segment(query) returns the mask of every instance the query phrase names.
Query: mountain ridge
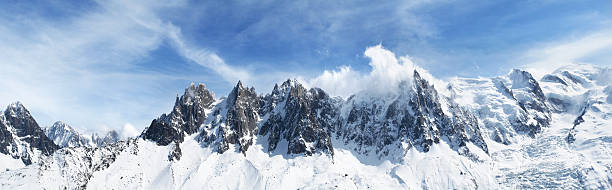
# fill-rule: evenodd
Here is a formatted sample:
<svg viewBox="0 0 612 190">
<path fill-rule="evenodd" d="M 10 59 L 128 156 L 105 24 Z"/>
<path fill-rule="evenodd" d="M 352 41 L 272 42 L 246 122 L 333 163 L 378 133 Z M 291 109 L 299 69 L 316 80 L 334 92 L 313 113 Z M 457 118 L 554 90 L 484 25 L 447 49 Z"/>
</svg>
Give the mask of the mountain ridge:
<svg viewBox="0 0 612 190">
<path fill-rule="evenodd" d="M 536 80 L 529 72 L 516 69 L 501 77 L 471 79 L 457 78 L 450 81 L 444 86 L 436 86 L 415 69 L 409 81 L 400 82 L 395 92 L 386 96 L 358 93 L 345 99 L 330 96 L 324 90 L 317 88 L 307 89 L 295 80 L 288 80 L 274 87 L 271 93 L 259 96 L 253 87 L 245 87 L 240 80 L 227 97 L 218 99 L 202 84 L 190 84 L 182 96 L 176 98 L 172 111 L 153 120 L 150 126 L 144 129 L 139 138 L 116 142 L 102 147 L 63 147 L 58 152 L 40 157 L 41 173 L 31 175 L 65 182 L 59 183 L 45 181 L 55 187 L 64 187 L 81 189 L 101 187 L 102 180 L 112 179 L 125 185 L 116 187 L 150 187 L 151 176 L 162 175 L 167 177 L 155 179 L 167 185 L 154 188 L 186 188 L 185 184 L 199 184 L 189 178 L 207 174 L 209 182 L 234 181 L 224 176 L 226 171 L 239 172 L 242 180 L 254 180 L 253 186 L 233 186 L 233 182 L 222 185 L 228 187 L 308 187 L 304 186 L 284 186 L 274 178 L 283 176 L 270 163 L 277 162 L 288 169 L 285 173 L 298 175 L 288 168 L 300 168 L 292 162 L 304 164 L 314 172 L 312 177 L 333 174 L 329 179 L 341 184 L 347 182 L 364 183 L 362 187 L 379 187 L 371 179 L 379 179 L 391 187 L 467 188 L 488 187 L 542 187 L 538 177 L 574 183 L 580 187 L 611 187 L 604 179 L 611 174 L 604 169 L 612 165 L 605 155 L 597 156 L 592 147 L 607 147 L 609 134 L 610 100 L 611 88 L 605 77 L 612 76 L 610 68 L 587 67 L 560 70 Z M 565 157 L 579 155 L 585 166 L 572 166 L 577 174 L 568 178 L 541 165 L 548 164 L 546 151 Z M 378 178 L 366 173 L 344 168 L 343 161 L 351 165 L 386 177 Z M 16 175 L 10 171 L 0 173 L 0 181 L 3 185 L 20 184 L 4 182 Z M 525 157 L 540 161 L 536 164 L 511 162 Z M 518 174 L 525 174 L 530 181 L 511 181 Z M 418 163 L 438 165 L 430 169 L 414 170 L 421 167 Z M 562 122 L 561 116 L 572 117 L 573 126 Z M 52 173 L 50 167 L 57 171 L 75 171 L 58 176 Z M 335 173 L 352 170 L 356 178 L 346 178 L 349 174 Z M 326 179 L 317 184 L 321 188 L 329 187 Z M 211 168 L 213 173 L 190 168 Z M 551 144 L 560 144 L 553 149 L 549 147 L 535 148 Z M 150 166 L 142 159 L 154 158 Z M 118 171 L 122 168 L 131 168 L 135 172 Z M 421 181 L 435 176 L 439 178 L 429 182 Z M 22 172 L 36 168 L 29 164 Z M 436 180 L 448 180 L 446 187 Z M 168 165 L 166 169 L 159 168 L 154 164 Z M 440 173 L 442 168 L 448 168 L 447 172 Z M 583 144 L 597 142 L 590 147 Z M 498 180 L 506 184 L 490 183 Z M 140 168 L 141 164 L 152 168 Z M 523 146 L 534 148 L 523 150 Z"/>
</svg>

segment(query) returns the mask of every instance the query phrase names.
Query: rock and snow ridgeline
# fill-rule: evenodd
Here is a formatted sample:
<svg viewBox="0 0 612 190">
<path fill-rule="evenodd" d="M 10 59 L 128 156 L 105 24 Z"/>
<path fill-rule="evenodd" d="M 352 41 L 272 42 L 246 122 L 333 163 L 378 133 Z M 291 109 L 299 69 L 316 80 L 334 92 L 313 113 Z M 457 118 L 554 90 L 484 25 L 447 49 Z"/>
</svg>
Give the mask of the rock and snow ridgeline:
<svg viewBox="0 0 612 190">
<path fill-rule="evenodd" d="M 323 90 L 318 88 L 307 89 L 295 80 L 288 80 L 266 95 L 258 95 L 254 88 L 244 87 L 240 81 L 226 98 L 217 99 L 203 84 L 189 86 L 181 97 L 177 97 L 172 111 L 153 120 L 138 138 L 118 141 L 117 134 L 104 137 L 83 136 L 66 124 L 58 122 L 43 131 L 20 103 L 11 104 L 0 118 L 0 152 L 22 161 L 27 166 L 21 169 L 6 171 L 0 174 L 0 185 L 8 187 L 21 185 L 44 188 L 107 188 L 97 185 L 108 183 L 120 188 L 143 188 L 178 189 L 219 183 L 228 188 L 339 188 L 408 188 L 415 187 L 460 188 L 541 187 L 539 181 L 507 180 L 520 171 L 505 163 L 523 154 L 520 159 L 539 160 L 531 151 L 541 152 L 546 150 L 524 149 L 529 143 L 560 136 L 559 146 L 566 147 L 564 155 L 572 155 L 591 162 L 590 169 L 577 168 L 572 179 L 576 179 L 577 187 L 610 188 L 612 162 L 610 152 L 612 133 L 609 119 L 612 88 L 610 84 L 611 69 L 592 66 L 562 68 L 538 81 L 527 71 L 513 70 L 506 76 L 474 79 L 458 78 L 449 81 L 447 86 L 435 86 L 415 70 L 410 80 L 399 83 L 395 92 L 382 96 L 365 92 L 356 94 L 346 99 L 331 97 Z M 20 174 L 37 180 L 38 182 L 14 181 Z M 557 119 L 562 115 L 574 117 L 569 126 Z M 592 146 L 607 150 L 592 157 Z M 238 179 L 227 176 L 232 171 L 240 173 Z M 528 173 L 547 176 L 555 171 Z M 294 172 L 299 170 L 308 171 L 302 176 Z M 351 167 L 370 172 L 354 171 Z"/>
<path fill-rule="evenodd" d="M 120 138 L 119 134 L 113 130 L 107 132 L 102 136 L 95 132 L 89 135 L 85 135 L 80 133 L 69 125 L 61 121 L 56 121 L 52 126 L 43 129 L 46 135 L 57 145 L 61 147 L 81 147 L 85 146 L 92 147 L 101 147 L 110 144 L 116 143 Z"/>
</svg>

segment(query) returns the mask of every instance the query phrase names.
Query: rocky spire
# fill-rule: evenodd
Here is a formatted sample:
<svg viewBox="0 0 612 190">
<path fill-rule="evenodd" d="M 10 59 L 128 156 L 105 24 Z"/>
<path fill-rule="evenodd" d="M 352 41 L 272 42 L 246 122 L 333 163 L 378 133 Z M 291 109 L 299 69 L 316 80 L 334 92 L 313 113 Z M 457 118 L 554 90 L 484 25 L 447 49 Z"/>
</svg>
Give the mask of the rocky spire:
<svg viewBox="0 0 612 190">
<path fill-rule="evenodd" d="M 487 152 L 487 147 L 483 140 L 475 117 L 455 103 L 443 100 L 434 87 L 415 70 L 413 74 L 412 85 L 406 81 L 400 82 L 398 87 L 399 93 L 390 97 L 371 96 L 366 93 L 356 95 L 345 103 L 342 109 L 347 112 L 345 123 L 335 132 L 348 147 L 361 154 L 369 155 L 373 153 L 382 158 L 389 156 L 397 158 L 402 156 L 405 150 L 415 148 L 420 151 L 428 152 L 433 144 L 445 141 L 461 154 L 470 154 L 465 145 L 470 141 Z M 449 108 L 447 113 L 443 109 L 444 104 Z"/>
<path fill-rule="evenodd" d="M 278 151 L 289 154 L 302 154 L 311 155 L 316 152 L 328 153 L 333 155 L 333 149 L 330 132 L 336 125 L 337 103 L 326 94 L 323 90 L 316 88 L 307 90 L 295 80 L 286 80 L 280 87 L 276 86 L 272 94 L 265 98 L 264 108 L 266 109 L 263 113 L 267 119 L 261 126 L 260 135 L 268 137 L 268 152 Z M 286 140 L 288 144 L 287 150 L 276 150 L 278 144 L 282 139 Z"/>
<path fill-rule="evenodd" d="M 152 121 L 151 125 L 141 134 L 142 138 L 154 141 L 159 145 L 165 146 L 173 142 L 179 143 L 183 141 L 185 135 L 189 135 L 196 132 L 206 119 L 206 110 L 211 109 L 215 99 L 214 94 L 207 89 L 204 84 L 195 85 L 192 83 L 185 91 L 185 93 L 179 98 L 177 97 L 173 110 L 170 114 L 164 114 L 158 118 Z"/>
<path fill-rule="evenodd" d="M 213 146 L 217 152 L 222 153 L 228 150 L 231 144 L 244 154 L 254 142 L 254 137 L 257 132 L 257 124 L 259 117 L 258 113 L 261 103 L 261 98 L 257 96 L 254 88 L 245 88 L 240 80 L 224 101 L 216 106 L 212 114 L 213 119 L 206 126 L 198 136 L 198 140 L 205 144 Z"/>
</svg>

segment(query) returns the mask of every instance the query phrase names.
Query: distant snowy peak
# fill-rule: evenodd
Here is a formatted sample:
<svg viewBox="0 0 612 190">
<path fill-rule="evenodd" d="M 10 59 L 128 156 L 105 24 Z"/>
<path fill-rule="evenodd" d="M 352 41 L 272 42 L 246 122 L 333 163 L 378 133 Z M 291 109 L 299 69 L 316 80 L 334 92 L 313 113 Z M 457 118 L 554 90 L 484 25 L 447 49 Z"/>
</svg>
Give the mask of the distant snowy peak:
<svg viewBox="0 0 612 190">
<path fill-rule="evenodd" d="M 89 146 L 89 140 L 80 134 L 74 129 L 69 125 L 61 121 L 56 121 L 51 127 L 45 128 L 45 134 L 51 139 L 60 147 L 74 147 Z"/>
<path fill-rule="evenodd" d="M 545 127 L 549 127 L 551 120 L 551 109 L 548 103 L 545 95 L 537 80 L 528 72 L 520 70 L 514 69 L 508 75 L 494 78 L 479 78 L 475 79 L 467 78 L 458 78 L 450 81 L 448 87 L 451 92 L 452 100 L 459 104 L 467 107 L 471 113 L 477 116 L 487 131 L 482 135 L 499 143 L 508 144 L 519 142 L 525 135 L 533 137 Z"/>
<path fill-rule="evenodd" d="M 113 144 L 121 140 L 121 138 L 118 132 L 114 130 L 110 130 L 103 133 L 103 137 L 97 133 L 92 133 L 89 141 L 90 141 L 89 145 L 92 147 L 102 147 L 108 145 Z"/>
<path fill-rule="evenodd" d="M 612 117 L 612 88 L 612 67 L 602 67 L 591 65 L 574 64 L 563 67 L 550 74 L 545 75 L 542 79 L 543 87 L 546 90 L 549 101 L 555 112 L 562 113 L 569 113 L 577 115 L 573 122 L 574 126 L 570 130 L 567 137 L 567 141 L 571 143 L 581 139 L 584 141 L 586 137 L 581 136 L 581 131 L 587 130 L 593 130 L 584 127 L 598 128 L 611 125 L 608 118 Z"/>
<path fill-rule="evenodd" d="M 63 148 L 66 147 L 100 147 L 115 143 L 119 141 L 120 137 L 118 133 L 114 130 L 103 132 L 101 136 L 99 132 L 95 132 L 90 134 L 81 134 L 71 126 L 61 121 L 57 121 L 50 127 L 44 129 L 46 135 L 56 143 L 59 146 Z"/>
<path fill-rule="evenodd" d="M 552 104 L 555 112 L 566 112 L 577 113 L 582 110 L 583 105 L 587 104 L 591 96 L 595 96 L 600 91 L 607 97 L 603 99 L 609 103 L 612 102 L 612 75 L 612 67 L 601 67 L 590 65 L 571 65 L 557 69 L 555 72 L 545 75 L 541 80 L 548 96 L 551 104 Z"/>
<path fill-rule="evenodd" d="M 28 165 L 38 161 L 43 156 L 48 156 L 55 152 L 59 148 L 52 140 L 48 138 L 31 115 L 29 111 L 19 102 L 11 103 L 0 117 L 0 153 L 10 155 L 14 158 L 22 160 L 24 164 Z"/>
</svg>

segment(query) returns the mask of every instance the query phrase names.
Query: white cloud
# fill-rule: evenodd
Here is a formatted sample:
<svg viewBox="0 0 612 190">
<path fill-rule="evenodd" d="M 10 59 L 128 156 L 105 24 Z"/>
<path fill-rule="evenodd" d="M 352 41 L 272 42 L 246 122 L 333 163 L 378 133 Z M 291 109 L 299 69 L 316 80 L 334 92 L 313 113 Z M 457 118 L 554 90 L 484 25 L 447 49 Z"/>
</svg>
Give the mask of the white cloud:
<svg viewBox="0 0 612 190">
<path fill-rule="evenodd" d="M 409 57 L 405 56 L 399 58 L 392 52 L 382 47 L 382 45 L 377 45 L 366 49 L 364 55 L 372 60 L 369 63 L 372 69 L 369 73 L 363 74 L 353 70 L 350 66 L 343 66 L 335 71 L 325 71 L 319 76 L 307 81 L 308 86 L 319 87 L 323 89 L 332 95 L 346 97 L 361 91 L 367 90 L 368 93 L 382 94 L 396 91 L 401 81 L 407 81 L 411 84 L 414 70 L 416 70 L 424 77 L 433 81 L 433 77 L 426 71 L 418 67 L 411 61 Z"/>
<path fill-rule="evenodd" d="M 125 123 L 123 127 L 120 132 L 121 137 L 124 138 L 128 138 L 138 136 L 140 133 L 140 131 L 135 128 L 132 124 L 128 123 Z"/>
</svg>

